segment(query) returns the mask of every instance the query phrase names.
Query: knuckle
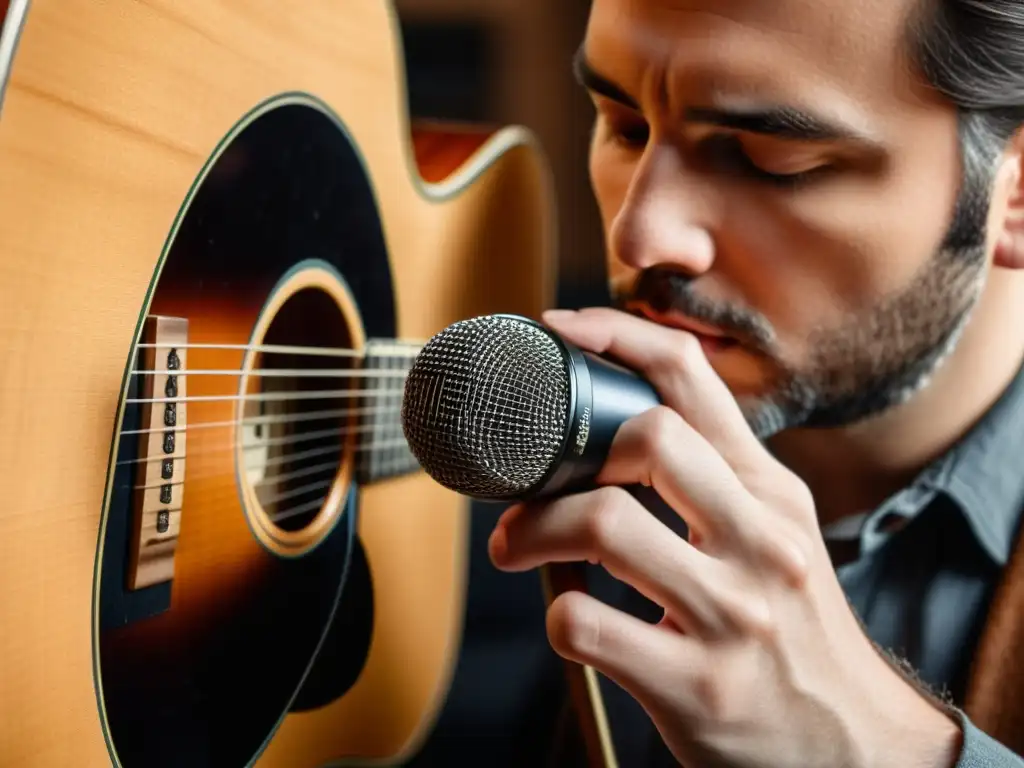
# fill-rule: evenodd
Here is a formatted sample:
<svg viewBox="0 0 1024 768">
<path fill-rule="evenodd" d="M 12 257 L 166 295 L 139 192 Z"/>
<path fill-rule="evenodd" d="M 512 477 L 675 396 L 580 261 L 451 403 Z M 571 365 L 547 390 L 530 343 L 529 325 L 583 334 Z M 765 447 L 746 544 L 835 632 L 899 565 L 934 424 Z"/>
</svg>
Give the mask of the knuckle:
<svg viewBox="0 0 1024 768">
<path fill-rule="evenodd" d="M 757 588 L 742 588 L 738 585 L 722 586 L 718 587 L 717 592 L 714 596 L 720 614 L 731 632 L 746 636 L 763 637 L 770 637 L 773 632 L 773 619 L 768 602 Z"/>
<path fill-rule="evenodd" d="M 547 619 L 547 632 L 553 648 L 559 653 L 575 656 L 583 655 L 591 657 L 599 647 L 601 640 L 601 632 L 600 617 L 588 609 L 587 599 L 579 592 L 566 592 L 554 600 L 548 610 Z"/>
<path fill-rule="evenodd" d="M 807 484 L 795 474 L 787 471 L 787 478 L 779 484 L 787 498 L 787 507 L 797 515 L 800 520 L 810 516 L 814 516 L 815 504 L 812 492 Z"/>
<path fill-rule="evenodd" d="M 770 641 L 775 635 L 776 626 L 767 600 L 760 595 L 749 594 L 734 602 L 733 610 L 733 620 L 743 628 L 744 632 L 763 642 Z"/>
<path fill-rule="evenodd" d="M 751 516 L 743 531 L 743 546 L 757 561 L 759 565 L 795 584 L 800 584 L 806 576 L 811 561 L 815 554 L 813 535 L 819 530 L 815 503 L 809 487 L 801 480 L 788 472 L 769 474 L 753 490 L 753 497 L 759 500 L 761 514 Z"/>
<path fill-rule="evenodd" d="M 804 588 L 808 582 L 814 552 L 811 538 L 802 532 L 798 532 L 789 537 L 786 542 L 786 546 L 779 558 L 781 567 L 787 583 L 794 589 Z"/>
<path fill-rule="evenodd" d="M 696 675 L 692 688 L 694 703 L 700 716 L 707 721 L 718 722 L 725 716 L 727 710 L 727 694 L 717 672 L 711 669 L 706 669 Z"/>
<path fill-rule="evenodd" d="M 764 498 L 770 500 L 771 506 L 782 511 L 783 515 L 802 524 L 815 517 L 815 504 L 812 492 L 807 484 L 794 473 L 783 467 L 780 472 L 768 473 L 765 479 Z"/>
<path fill-rule="evenodd" d="M 736 726 L 748 720 L 749 694 L 751 672 L 749 665 L 737 662 L 731 659 L 727 659 L 713 670 L 704 671 L 698 676 L 694 690 L 695 703 L 702 718 L 720 727 Z"/>
<path fill-rule="evenodd" d="M 642 440 L 646 453 L 651 456 L 659 456 L 679 445 L 681 426 L 681 417 L 672 409 L 664 405 L 657 405 L 646 414 L 644 426 L 642 433 Z"/>
<path fill-rule="evenodd" d="M 670 380 L 675 380 L 692 375 L 694 371 L 698 370 L 703 359 L 706 363 L 700 343 L 695 336 L 684 332 L 674 334 L 671 344 L 658 359 L 651 372 L 653 378 L 664 378 Z"/>
<path fill-rule="evenodd" d="M 679 337 L 676 347 L 676 356 L 677 364 L 688 370 L 693 370 L 695 365 L 699 364 L 705 357 L 700 343 L 697 337 L 690 333 L 683 333 Z"/>
<path fill-rule="evenodd" d="M 793 587 L 799 587 L 806 583 L 812 558 L 811 538 L 805 533 L 805 526 L 797 522 L 781 520 L 770 530 L 763 530 L 751 547 L 759 564 L 779 581 Z"/>
<path fill-rule="evenodd" d="M 613 546 L 617 539 L 619 528 L 622 523 L 624 503 L 629 494 L 622 488 L 615 486 L 609 486 L 595 492 L 595 505 L 591 512 L 586 518 L 587 532 L 592 545 L 598 552 L 604 552 Z"/>
</svg>

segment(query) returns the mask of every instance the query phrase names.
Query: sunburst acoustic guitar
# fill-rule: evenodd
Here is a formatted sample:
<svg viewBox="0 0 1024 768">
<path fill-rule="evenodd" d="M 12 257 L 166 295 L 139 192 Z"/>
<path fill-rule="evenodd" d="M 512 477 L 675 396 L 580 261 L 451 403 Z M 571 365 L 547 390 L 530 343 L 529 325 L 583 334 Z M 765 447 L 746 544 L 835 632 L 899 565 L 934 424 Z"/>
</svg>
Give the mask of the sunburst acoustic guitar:
<svg viewBox="0 0 1024 768">
<path fill-rule="evenodd" d="M 444 701 L 461 636 L 468 520 L 466 503 L 419 472 L 404 444 L 398 418 L 403 377 L 421 340 L 462 317 L 493 311 L 536 315 L 553 300 L 553 196 L 547 169 L 530 135 L 514 127 L 494 131 L 412 125 L 406 115 L 403 64 L 394 12 L 384 0 L 11 0 L 0 4 L 0 669 L 0 765 L 21 767 L 314 766 L 354 761 L 396 765 L 418 749 Z"/>
</svg>

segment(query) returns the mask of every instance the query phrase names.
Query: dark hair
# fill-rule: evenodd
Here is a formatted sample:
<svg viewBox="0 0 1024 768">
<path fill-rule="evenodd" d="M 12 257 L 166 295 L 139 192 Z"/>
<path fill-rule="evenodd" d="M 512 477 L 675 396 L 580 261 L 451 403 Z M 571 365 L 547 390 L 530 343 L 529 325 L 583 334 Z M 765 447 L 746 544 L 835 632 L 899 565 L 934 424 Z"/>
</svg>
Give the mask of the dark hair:
<svg viewBox="0 0 1024 768">
<path fill-rule="evenodd" d="M 960 204 L 972 210 L 960 211 L 976 224 L 988 207 L 990 189 L 996 162 L 1009 140 L 1024 122 L 1024 2 L 1020 0 L 922 0 L 910 28 L 911 58 L 930 84 L 958 108 L 964 171 L 964 191 Z M 971 241 L 977 238 L 977 231 L 960 233 Z"/>
</svg>

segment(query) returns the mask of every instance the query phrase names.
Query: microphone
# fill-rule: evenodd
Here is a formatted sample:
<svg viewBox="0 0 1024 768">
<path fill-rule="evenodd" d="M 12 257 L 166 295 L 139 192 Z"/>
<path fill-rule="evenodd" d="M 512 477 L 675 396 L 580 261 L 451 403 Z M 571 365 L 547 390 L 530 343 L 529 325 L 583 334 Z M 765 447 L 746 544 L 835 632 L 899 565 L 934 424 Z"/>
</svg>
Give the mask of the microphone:
<svg viewBox="0 0 1024 768">
<path fill-rule="evenodd" d="M 465 496 L 487 501 L 516 501 L 592 489 L 620 425 L 628 419 L 660 404 L 656 391 L 633 371 L 575 346 L 537 322 L 517 315 L 493 314 L 456 322 L 432 337 L 420 351 L 407 376 L 401 410 L 402 429 L 413 456 L 436 482 Z"/>
</svg>

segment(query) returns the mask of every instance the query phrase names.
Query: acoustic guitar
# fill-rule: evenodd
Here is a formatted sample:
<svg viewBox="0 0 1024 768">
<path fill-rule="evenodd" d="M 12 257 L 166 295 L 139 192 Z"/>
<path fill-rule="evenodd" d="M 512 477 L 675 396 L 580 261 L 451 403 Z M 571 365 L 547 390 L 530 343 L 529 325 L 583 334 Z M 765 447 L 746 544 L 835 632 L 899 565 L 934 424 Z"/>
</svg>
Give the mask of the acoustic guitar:
<svg viewBox="0 0 1024 768">
<path fill-rule="evenodd" d="M 404 444 L 398 416 L 404 376 L 422 340 L 460 318 L 497 311 L 535 316 L 553 301 L 554 225 L 551 178 L 534 140 L 525 130 L 411 124 L 395 13 L 384 0 L 12 0 L 0 3 L 0 679 L 0 764 L 20 767 L 309 766 L 350 763 L 398 764 L 418 750 L 443 705 L 460 643 L 467 562 L 468 504 L 421 473 Z"/>
</svg>

